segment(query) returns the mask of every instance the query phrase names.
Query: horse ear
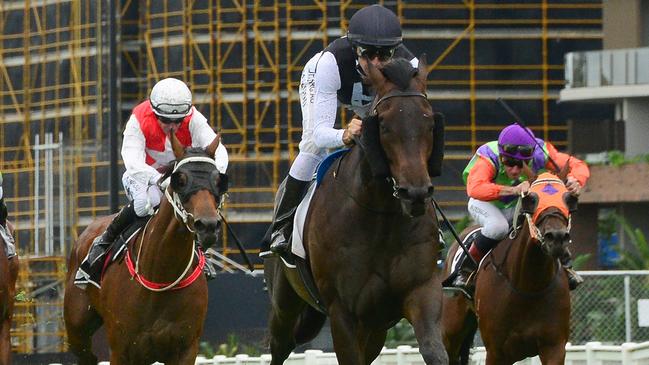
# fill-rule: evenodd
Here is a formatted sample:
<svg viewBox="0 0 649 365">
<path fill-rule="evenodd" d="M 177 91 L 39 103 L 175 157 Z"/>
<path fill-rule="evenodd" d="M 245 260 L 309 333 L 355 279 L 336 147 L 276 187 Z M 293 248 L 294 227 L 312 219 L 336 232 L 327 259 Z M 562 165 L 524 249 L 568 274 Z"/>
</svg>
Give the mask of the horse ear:
<svg viewBox="0 0 649 365">
<path fill-rule="evenodd" d="M 535 211 L 538 205 L 539 199 L 538 194 L 537 194 L 533 192 L 529 192 L 528 194 L 524 196 L 521 200 L 521 213 L 533 214 Z"/>
<path fill-rule="evenodd" d="M 170 132 L 169 136 L 174 154 L 177 160 L 179 160 L 184 156 L 185 150 L 184 148 L 176 136 L 174 132 Z"/>
<path fill-rule="evenodd" d="M 563 199 L 568 209 L 571 214 L 577 211 L 578 199 L 578 197 L 569 192 L 567 192 L 563 194 Z"/>
<path fill-rule="evenodd" d="M 532 170 L 527 163 L 523 163 L 522 166 L 522 173 L 526 176 L 527 176 L 529 182 L 531 183 L 537 179 L 538 175 L 532 171 Z"/>
<path fill-rule="evenodd" d="M 418 59 L 418 69 L 417 78 L 425 87 L 427 78 L 428 72 L 427 58 L 425 53 L 422 53 Z"/>
<path fill-rule="evenodd" d="M 371 85 L 374 86 L 376 93 L 380 93 L 384 86 L 386 80 L 383 74 L 377 67 L 373 65 L 371 61 L 364 56 L 366 63 L 365 71 L 369 80 Z"/>
<path fill-rule="evenodd" d="M 214 139 L 205 149 L 208 156 L 213 157 L 215 156 L 215 153 L 217 148 L 220 143 L 220 136 L 221 135 L 217 134 Z"/>
<path fill-rule="evenodd" d="M 571 157 L 569 157 L 569 158 L 561 169 L 558 173 L 558 178 L 565 183 L 567 182 L 567 176 L 570 170 L 569 162 Z"/>
</svg>

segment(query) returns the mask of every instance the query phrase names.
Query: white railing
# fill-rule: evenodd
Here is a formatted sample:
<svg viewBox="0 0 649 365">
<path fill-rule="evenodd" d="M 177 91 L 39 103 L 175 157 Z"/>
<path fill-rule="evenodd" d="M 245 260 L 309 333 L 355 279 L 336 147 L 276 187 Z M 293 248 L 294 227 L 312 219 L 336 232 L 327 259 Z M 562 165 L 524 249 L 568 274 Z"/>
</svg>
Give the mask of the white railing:
<svg viewBox="0 0 649 365">
<path fill-rule="evenodd" d="M 649 364 L 649 342 L 637 344 L 627 343 L 618 346 L 604 345 L 598 342 L 592 342 L 585 345 L 574 346 L 568 345 L 565 365 L 642 365 Z M 372 365 L 424 365 L 423 360 L 417 349 L 409 346 L 400 346 L 396 349 L 384 349 Z M 259 357 L 250 357 L 246 355 L 238 355 L 234 357 L 216 356 L 210 360 L 199 356 L 196 361 L 195 365 L 268 365 L 270 361 L 270 355 L 263 355 Z M 291 354 L 285 365 L 338 365 L 335 354 L 331 353 L 324 353 L 318 350 L 308 350 L 301 354 Z M 481 365 L 485 364 L 486 351 L 483 347 L 472 349 L 471 365 Z M 515 363 L 519 365 L 540 365 L 541 363 L 538 357 Z"/>
<path fill-rule="evenodd" d="M 649 364 L 649 342 L 637 343 L 627 343 L 620 345 L 604 345 L 598 342 L 591 342 L 584 345 L 574 346 L 570 345 L 566 346 L 567 351 L 565 365 L 644 365 Z M 384 349 L 372 365 L 424 365 L 424 361 L 416 348 L 409 346 L 400 346 L 395 349 Z M 255 357 L 242 354 L 230 357 L 219 355 L 209 359 L 199 356 L 196 360 L 195 365 L 270 365 L 271 356 L 267 354 Z M 335 353 L 325 353 L 319 350 L 307 350 L 303 353 L 292 353 L 283 364 L 290 365 L 338 365 Z M 484 346 L 472 349 L 470 365 L 484 365 L 486 356 Z M 516 365 L 541 365 L 539 358 L 533 357 L 516 363 Z M 101 362 L 97 365 L 109 365 L 109 362 Z M 152 365 L 163 365 L 158 362 Z"/>
</svg>

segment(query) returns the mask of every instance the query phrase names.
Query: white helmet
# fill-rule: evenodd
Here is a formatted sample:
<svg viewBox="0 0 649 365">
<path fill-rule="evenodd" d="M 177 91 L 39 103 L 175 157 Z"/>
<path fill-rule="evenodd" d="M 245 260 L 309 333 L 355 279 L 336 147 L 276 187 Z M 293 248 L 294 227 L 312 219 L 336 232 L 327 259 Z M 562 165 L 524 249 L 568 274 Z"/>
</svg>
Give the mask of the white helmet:
<svg viewBox="0 0 649 365">
<path fill-rule="evenodd" d="M 156 83 L 153 88 L 150 95 L 150 102 L 153 110 L 156 115 L 163 117 L 176 119 L 185 117 L 191 112 L 192 102 L 192 95 L 187 85 L 183 82 L 174 78 L 166 78 Z"/>
</svg>

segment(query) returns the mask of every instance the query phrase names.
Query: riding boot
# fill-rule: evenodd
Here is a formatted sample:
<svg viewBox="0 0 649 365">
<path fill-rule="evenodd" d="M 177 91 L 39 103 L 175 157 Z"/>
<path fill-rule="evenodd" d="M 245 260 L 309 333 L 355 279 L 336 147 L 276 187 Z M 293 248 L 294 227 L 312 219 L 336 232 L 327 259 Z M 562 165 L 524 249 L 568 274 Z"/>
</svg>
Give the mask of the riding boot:
<svg viewBox="0 0 649 365">
<path fill-rule="evenodd" d="M 131 223 L 137 219 L 137 214 L 136 214 L 132 203 L 128 203 L 118 214 L 107 227 L 103 234 L 95 238 L 84 261 L 80 265 L 77 276 L 82 271 L 87 274 L 90 274 L 91 269 L 100 258 L 103 257 L 107 250 L 120 233 Z"/>
<path fill-rule="evenodd" d="M 288 174 L 286 181 L 284 192 L 280 197 L 275 214 L 274 220 L 269 230 L 271 234 L 270 243 L 270 251 L 281 255 L 290 252 L 289 239 L 292 233 L 293 227 L 293 220 L 297 207 L 302 200 L 306 192 L 310 181 L 302 181 L 294 178 Z"/>
<path fill-rule="evenodd" d="M 572 267 L 573 265 L 570 251 L 567 248 L 560 259 L 561 264 L 568 276 L 569 289 L 572 291 L 585 281 Z"/>
<path fill-rule="evenodd" d="M 6 220 L 8 216 L 8 211 L 5 203 L 4 198 L 0 198 L 0 225 L 5 226 L 6 226 Z"/>
<path fill-rule="evenodd" d="M 468 254 L 464 253 L 463 259 L 458 270 L 457 274 L 451 286 L 464 289 L 469 289 L 471 276 L 477 267 L 477 265 L 487 252 L 495 247 L 499 242 L 499 240 L 495 240 L 484 236 L 481 232 L 478 232 L 473 243 L 469 248 L 469 252 L 473 258 L 468 258 Z"/>
</svg>

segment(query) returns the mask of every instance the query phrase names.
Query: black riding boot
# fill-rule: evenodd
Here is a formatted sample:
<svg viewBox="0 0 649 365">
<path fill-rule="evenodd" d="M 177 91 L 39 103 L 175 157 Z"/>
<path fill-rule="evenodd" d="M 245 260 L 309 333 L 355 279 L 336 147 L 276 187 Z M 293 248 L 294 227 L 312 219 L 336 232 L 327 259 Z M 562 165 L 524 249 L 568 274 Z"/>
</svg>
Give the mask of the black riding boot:
<svg viewBox="0 0 649 365">
<path fill-rule="evenodd" d="M 3 197 L 0 200 L 0 224 L 3 226 L 5 226 L 8 215 L 8 211 Z"/>
<path fill-rule="evenodd" d="M 297 207 L 302 200 L 306 192 L 310 181 L 302 181 L 294 178 L 288 175 L 286 179 L 285 189 L 280 197 L 274 216 L 273 222 L 269 230 L 270 236 L 270 251 L 279 254 L 284 254 L 290 252 L 289 243 L 289 239 L 292 233 L 293 225 L 293 220 Z"/>
<path fill-rule="evenodd" d="M 89 274 L 92 267 L 104 254 L 120 233 L 131 223 L 137 219 L 137 214 L 136 214 L 132 203 L 130 203 L 124 207 L 112 221 L 101 236 L 94 239 L 87 256 L 80 266 L 79 269 Z"/>
<path fill-rule="evenodd" d="M 573 265 L 570 251 L 566 249 L 560 260 L 561 263 L 568 276 L 569 288 L 571 291 L 575 289 L 584 282 L 584 279 L 574 270 L 572 268 Z"/>
<path fill-rule="evenodd" d="M 467 254 L 463 253 L 462 261 L 458 270 L 457 275 L 453 281 L 452 286 L 459 288 L 467 288 L 471 275 L 476 269 L 479 262 L 482 257 L 499 243 L 499 240 L 495 240 L 484 236 L 481 232 L 478 232 L 474 240 L 473 245 L 469 246 L 469 251 L 472 253 L 473 259 L 469 258 Z"/>
</svg>

